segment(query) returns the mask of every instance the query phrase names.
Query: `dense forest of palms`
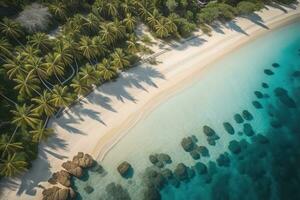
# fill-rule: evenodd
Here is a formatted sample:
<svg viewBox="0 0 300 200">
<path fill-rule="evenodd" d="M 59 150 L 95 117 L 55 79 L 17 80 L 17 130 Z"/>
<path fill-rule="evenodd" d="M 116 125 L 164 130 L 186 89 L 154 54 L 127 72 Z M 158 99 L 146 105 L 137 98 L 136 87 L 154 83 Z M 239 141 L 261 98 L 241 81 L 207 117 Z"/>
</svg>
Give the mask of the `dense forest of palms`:
<svg viewBox="0 0 300 200">
<path fill-rule="evenodd" d="M 14 176 L 30 167 L 30 162 L 36 158 L 38 145 L 42 141 L 53 134 L 53 130 L 46 127 L 49 118 L 55 115 L 60 111 L 74 102 L 79 97 L 88 94 L 94 86 L 98 86 L 117 77 L 120 72 L 129 68 L 139 61 L 140 56 L 148 50 L 139 40 L 134 30 L 138 24 L 143 23 L 149 27 L 154 37 L 165 39 L 177 39 L 189 36 L 198 26 L 208 32 L 208 25 L 215 20 L 224 21 L 229 20 L 240 14 L 247 14 L 260 9 L 267 3 L 260 0 L 247 0 L 243 1 L 235 0 L 211 1 L 185 0 L 51 0 L 1 0 L 0 5 L 0 104 L 0 176 Z M 35 2 L 41 4 L 52 14 L 46 30 L 32 30 L 25 27 L 15 19 L 22 10 Z M 49 37 L 49 31 L 59 26 L 62 30 L 54 37 Z M 292 3 L 292 0 L 282 0 L 282 3 Z"/>
</svg>

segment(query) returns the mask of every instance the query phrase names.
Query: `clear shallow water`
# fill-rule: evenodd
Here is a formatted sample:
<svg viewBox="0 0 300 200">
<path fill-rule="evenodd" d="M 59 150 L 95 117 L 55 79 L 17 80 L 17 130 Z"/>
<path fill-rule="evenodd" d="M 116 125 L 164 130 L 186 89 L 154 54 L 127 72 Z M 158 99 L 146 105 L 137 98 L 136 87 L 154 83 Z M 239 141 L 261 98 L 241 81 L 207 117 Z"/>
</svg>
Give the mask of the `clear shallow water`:
<svg viewBox="0 0 300 200">
<path fill-rule="evenodd" d="M 133 199 L 143 199 L 143 195 L 149 184 L 149 180 L 144 178 L 145 169 L 150 167 L 158 173 L 162 172 L 158 167 L 153 167 L 149 160 L 149 154 L 166 153 L 172 158 L 172 163 L 164 166 L 174 171 L 178 163 L 183 163 L 195 171 L 195 164 L 202 161 L 208 168 L 208 173 L 200 175 L 196 172 L 194 177 L 180 182 L 179 188 L 172 185 L 173 181 L 165 181 L 163 187 L 158 188 L 154 187 L 160 193 L 161 199 L 192 199 L 300 199 L 300 195 L 296 194 L 300 184 L 300 171 L 295 167 L 299 166 L 300 120 L 299 108 L 300 104 L 300 76 L 292 75 L 296 70 L 300 70 L 300 23 L 298 22 L 273 31 L 239 49 L 203 71 L 197 82 L 177 94 L 163 103 L 131 129 L 125 138 L 118 143 L 101 163 L 105 170 L 102 174 L 95 172 L 89 171 L 83 180 L 75 180 L 74 184 L 82 199 L 118 199 L 109 193 L 124 195 L 119 199 L 126 199 L 127 193 Z M 243 131 L 243 124 L 236 123 L 233 117 L 236 113 L 240 113 L 244 110 L 248 110 L 253 116 L 253 120 L 245 122 L 251 124 L 256 134 L 260 133 L 268 138 L 268 145 L 252 141 L 255 136 L 249 137 L 244 134 L 239 136 L 238 131 Z M 197 146 L 207 146 L 210 157 L 202 157 L 198 160 L 194 160 L 189 153 L 184 151 L 180 144 L 182 139 L 193 134 L 197 139 Z M 119 163 L 126 160 L 131 164 L 134 170 L 133 176 L 128 179 L 121 178 L 116 169 Z M 220 138 L 216 141 L 216 145 L 208 145 L 207 137 L 202 130 L 204 125 L 211 126 Z M 228 146 L 231 140 L 248 142 L 247 148 L 242 148 L 241 152 L 237 155 L 230 153 Z M 216 160 L 226 151 L 231 163 L 227 166 L 220 166 Z M 235 128 L 235 132 L 232 136 L 226 132 L 223 126 L 223 122 L 228 122 Z M 106 186 L 112 182 L 120 184 L 125 191 L 121 192 L 120 188 L 111 187 L 107 193 Z M 289 93 L 281 92 L 280 98 L 274 94 L 274 90 L 279 87 L 283 88 Z M 95 190 L 88 195 L 83 189 L 87 186 L 92 186 Z M 261 109 L 254 108 L 253 101 L 257 101 L 262 105 Z M 259 91 L 265 96 L 259 100 L 254 92 Z M 264 69 L 270 69 L 275 74 L 267 75 Z M 269 88 L 262 88 L 262 82 L 268 83 Z M 272 63 L 278 63 L 280 67 L 273 67 Z M 273 128 L 278 126 L 280 121 L 282 128 Z M 151 194 L 156 194 L 152 187 Z M 299 106 L 295 108 L 289 108 L 295 106 L 294 103 Z"/>
</svg>

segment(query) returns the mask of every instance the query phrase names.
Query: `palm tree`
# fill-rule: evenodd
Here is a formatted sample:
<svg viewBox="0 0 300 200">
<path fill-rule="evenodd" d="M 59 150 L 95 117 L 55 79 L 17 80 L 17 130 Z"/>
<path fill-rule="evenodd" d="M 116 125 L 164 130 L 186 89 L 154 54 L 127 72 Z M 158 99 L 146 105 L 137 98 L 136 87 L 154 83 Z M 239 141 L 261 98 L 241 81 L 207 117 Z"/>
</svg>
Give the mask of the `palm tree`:
<svg viewBox="0 0 300 200">
<path fill-rule="evenodd" d="M 45 56 L 46 63 L 45 64 L 47 67 L 47 72 L 49 75 L 53 75 L 54 74 L 57 80 L 62 84 L 62 82 L 59 78 L 58 76 L 62 76 L 64 73 L 64 67 L 63 63 L 59 62 L 59 55 L 58 55 L 55 53 L 50 53 Z"/>
<path fill-rule="evenodd" d="M 93 34 L 99 31 L 99 18 L 95 15 L 92 13 L 91 13 L 86 16 L 88 17 L 82 17 L 84 20 L 83 27 L 84 25 L 84 30 L 88 30 L 87 34 Z"/>
<path fill-rule="evenodd" d="M 106 23 L 102 25 L 101 24 L 101 28 L 100 33 L 101 37 L 108 45 L 112 45 L 116 40 L 115 30 L 114 30 L 115 28 L 113 24 L 111 23 Z"/>
<path fill-rule="evenodd" d="M 31 128 L 35 128 L 35 127 L 39 122 L 40 120 L 38 119 L 39 115 L 32 110 L 32 106 L 28 106 L 25 104 L 21 105 L 23 106 L 16 105 L 16 110 L 11 111 L 14 116 L 12 122 L 18 126 L 23 127 L 30 126 Z"/>
<path fill-rule="evenodd" d="M 83 95 L 87 94 L 90 90 L 90 89 L 87 84 L 83 81 L 81 80 L 79 76 L 76 76 L 72 81 L 71 85 L 70 85 L 78 95 Z"/>
<path fill-rule="evenodd" d="M 57 40 L 57 41 L 54 48 L 57 61 L 63 63 L 65 67 L 71 65 L 72 61 L 73 63 L 73 58 L 70 48 L 69 50 L 69 46 L 67 46 L 65 40 Z"/>
<path fill-rule="evenodd" d="M 16 82 L 17 85 L 14 88 L 19 90 L 20 94 L 25 95 L 27 95 L 31 97 L 33 91 L 40 95 L 41 94 L 37 91 L 40 89 L 39 84 L 40 83 L 38 78 L 33 73 L 33 71 L 30 72 L 26 75 L 28 76 L 24 75 L 17 75 L 16 78 L 12 79 Z"/>
<path fill-rule="evenodd" d="M 24 68 L 24 65 L 20 59 L 20 57 L 16 57 L 16 59 L 8 59 L 4 65 L 3 65 L 6 70 L 7 74 L 8 74 L 8 78 L 11 79 L 15 78 L 18 75 L 23 75 L 27 74 L 27 72 Z"/>
<path fill-rule="evenodd" d="M 112 55 L 112 59 L 113 57 L 112 63 L 116 69 L 122 70 L 124 68 L 128 67 L 130 63 L 128 56 L 127 57 L 125 53 L 124 53 L 122 49 L 119 48 L 118 47 Z"/>
<path fill-rule="evenodd" d="M 117 16 L 118 12 L 117 7 L 113 1 L 109 1 L 107 2 L 106 3 L 106 8 L 107 14 L 114 17 Z"/>
<path fill-rule="evenodd" d="M 132 52 L 133 54 L 138 52 L 139 46 L 138 42 L 137 44 L 137 39 L 135 35 L 132 34 L 128 37 L 130 38 L 126 41 L 127 45 L 127 48 L 131 54 Z"/>
<path fill-rule="evenodd" d="M 23 35 L 22 29 L 20 25 L 20 24 L 13 20 L 6 18 L 4 18 L 0 24 L 0 33 L 1 33 L 9 39 L 13 39 L 19 43 L 22 46 L 18 39 L 19 38 Z"/>
<path fill-rule="evenodd" d="M 104 41 L 103 40 L 100 36 L 96 36 L 92 38 L 92 42 L 97 48 L 97 55 L 100 56 L 104 56 L 107 52 L 108 51 Z"/>
<path fill-rule="evenodd" d="M 124 25 L 120 21 L 116 19 L 113 23 L 112 21 L 112 25 L 113 29 L 112 30 L 117 39 L 121 39 L 125 36 L 126 32 L 126 29 Z"/>
<path fill-rule="evenodd" d="M 169 36 L 169 32 L 167 26 L 167 25 L 163 19 L 162 17 L 159 21 L 159 23 L 158 23 L 154 26 L 155 28 L 155 32 L 159 37 L 164 38 L 168 36 Z"/>
<path fill-rule="evenodd" d="M 5 60 L 7 57 L 12 58 L 13 56 L 12 52 L 11 54 L 13 48 L 12 47 L 10 43 L 4 38 L 0 38 L 0 58 L 4 63 L 5 61 Z"/>
<path fill-rule="evenodd" d="M 96 57 L 98 53 L 98 49 L 97 47 L 89 37 L 85 36 L 83 36 L 80 40 L 78 49 L 82 52 L 82 55 L 90 61 L 92 61 L 90 60 L 96 58 Z"/>
<path fill-rule="evenodd" d="M 24 157 L 20 154 L 15 153 L 11 155 L 10 153 L 7 157 L 8 158 L 1 159 L 0 164 L 0 174 L 1 176 L 12 177 L 26 170 L 27 164 L 27 163 Z"/>
<path fill-rule="evenodd" d="M 15 153 L 20 150 L 23 149 L 22 143 L 20 142 L 13 142 L 11 138 L 8 135 L 4 134 L 5 135 L 1 135 L 0 142 L 0 152 L 2 152 L 1 157 L 2 158 L 6 155 L 10 154 L 10 155 Z"/>
<path fill-rule="evenodd" d="M 80 73 L 79 71 L 80 79 L 80 80 L 84 82 L 86 85 L 91 86 L 93 84 L 95 84 L 100 81 L 98 81 L 97 73 L 94 67 L 93 67 L 89 64 L 88 63 L 85 67 L 81 68 Z"/>
<path fill-rule="evenodd" d="M 120 5 L 121 8 L 123 13 L 124 13 L 124 15 L 128 14 L 133 13 L 135 8 L 132 4 L 130 0 L 123 0 L 121 4 Z"/>
<path fill-rule="evenodd" d="M 43 115 L 44 114 L 49 117 L 53 115 L 55 111 L 55 109 L 51 103 L 52 97 L 52 96 L 49 92 L 45 91 L 44 92 L 42 96 L 34 98 L 31 100 L 37 104 L 33 111 L 39 114 L 39 115 Z"/>
<path fill-rule="evenodd" d="M 109 61 L 110 60 L 104 59 L 103 59 L 102 63 L 101 63 L 97 65 L 97 69 L 99 74 L 103 80 L 110 80 L 117 75 L 117 70 L 113 67 L 111 65 Z"/>
<path fill-rule="evenodd" d="M 52 98 L 50 102 L 52 104 L 57 107 L 63 107 L 63 106 L 67 107 L 72 101 L 73 100 L 70 94 L 68 94 L 68 87 L 66 86 L 59 86 L 57 85 L 53 88 L 52 93 Z"/>
<path fill-rule="evenodd" d="M 47 35 L 44 33 L 37 32 L 39 33 L 36 33 L 30 37 L 29 44 L 33 45 L 32 46 L 32 47 L 42 50 L 44 52 L 46 52 L 50 50 L 51 44 L 52 44 L 50 39 L 49 39 L 48 35 Z"/>
<path fill-rule="evenodd" d="M 62 2 L 58 2 L 58 1 L 53 3 L 52 2 L 49 6 L 50 13 L 51 11 L 55 16 L 61 20 L 65 20 L 67 17 L 67 9 L 64 3 Z"/>
<path fill-rule="evenodd" d="M 134 17 L 130 14 L 126 14 L 126 18 L 123 20 L 125 25 L 128 31 L 129 30 L 131 32 L 133 31 L 136 23 L 135 17 Z"/>
<path fill-rule="evenodd" d="M 32 134 L 32 138 L 33 142 L 40 142 L 44 140 L 45 141 L 48 137 L 49 139 L 49 136 L 53 135 L 53 129 L 49 128 L 46 128 L 46 125 L 48 120 L 46 120 L 45 123 L 40 122 L 39 125 L 33 130 L 29 132 Z"/>
</svg>

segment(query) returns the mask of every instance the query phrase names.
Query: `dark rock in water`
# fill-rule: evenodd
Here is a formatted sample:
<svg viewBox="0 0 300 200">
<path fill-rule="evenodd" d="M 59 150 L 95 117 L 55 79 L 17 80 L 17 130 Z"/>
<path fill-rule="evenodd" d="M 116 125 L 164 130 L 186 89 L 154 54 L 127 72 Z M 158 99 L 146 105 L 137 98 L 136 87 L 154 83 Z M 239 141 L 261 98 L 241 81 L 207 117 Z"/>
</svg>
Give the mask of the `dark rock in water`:
<svg viewBox="0 0 300 200">
<path fill-rule="evenodd" d="M 196 160 L 200 159 L 200 155 L 197 150 L 194 150 L 190 152 L 191 157 L 195 160 Z"/>
<path fill-rule="evenodd" d="M 261 134 L 259 134 L 255 135 L 253 138 L 252 136 L 252 141 L 258 143 L 262 144 L 266 144 L 270 142 L 269 141 L 268 138 Z"/>
<path fill-rule="evenodd" d="M 143 200 L 161 200 L 161 196 L 158 190 L 153 186 L 149 186 L 143 193 Z"/>
<path fill-rule="evenodd" d="M 150 154 L 149 159 L 152 164 L 156 164 L 158 161 L 158 159 L 156 155 L 151 155 Z"/>
<path fill-rule="evenodd" d="M 242 149 L 247 149 L 248 145 L 249 147 L 249 142 L 248 144 L 247 140 L 243 139 L 240 141 L 240 145 Z"/>
<path fill-rule="evenodd" d="M 281 102 L 289 108 L 295 108 L 297 107 L 296 103 L 292 98 L 287 95 L 283 96 L 282 96 L 279 98 Z"/>
<path fill-rule="evenodd" d="M 293 72 L 292 75 L 292 76 L 296 78 L 300 77 L 300 71 L 297 70 Z"/>
<path fill-rule="evenodd" d="M 276 128 L 281 128 L 282 126 L 281 122 L 278 120 L 272 120 L 270 123 L 272 127 L 278 129 Z"/>
<path fill-rule="evenodd" d="M 204 176 L 204 180 L 206 184 L 208 184 L 212 182 L 212 176 L 209 174 L 207 174 Z"/>
<path fill-rule="evenodd" d="M 111 183 L 107 185 L 105 189 L 107 193 L 110 198 L 111 199 L 130 200 L 131 198 L 127 190 L 124 188 L 119 184 L 113 183 Z"/>
<path fill-rule="evenodd" d="M 240 124 L 244 122 L 244 121 L 241 115 L 239 114 L 235 114 L 234 117 L 234 121 L 235 119 L 236 123 Z"/>
<path fill-rule="evenodd" d="M 216 141 L 214 139 L 208 138 L 207 137 L 207 141 L 209 145 L 214 146 L 216 145 Z"/>
<path fill-rule="evenodd" d="M 132 171 L 132 167 L 131 166 L 128 162 L 125 161 L 123 162 L 119 165 L 117 169 L 118 171 L 121 175 L 121 176 L 126 177 L 129 175 L 130 171 Z"/>
<path fill-rule="evenodd" d="M 242 130 L 241 132 L 240 130 L 238 133 L 239 136 L 242 136 L 243 134 Z"/>
<path fill-rule="evenodd" d="M 241 147 L 239 142 L 235 140 L 231 140 L 233 141 L 230 141 L 228 148 L 233 154 L 237 154 L 241 152 Z"/>
<path fill-rule="evenodd" d="M 257 101 L 253 101 L 252 103 L 254 107 L 258 109 L 262 109 L 263 108 L 261 104 Z"/>
<path fill-rule="evenodd" d="M 258 99 L 261 99 L 265 96 L 262 95 L 264 94 L 259 91 L 255 91 L 254 93 L 255 95 Z"/>
<path fill-rule="evenodd" d="M 179 163 L 176 167 L 174 171 L 175 176 L 180 180 L 187 180 L 188 178 L 188 172 L 187 168 L 183 163 Z"/>
<path fill-rule="evenodd" d="M 280 67 L 280 64 L 276 63 L 274 63 L 271 65 L 275 68 L 276 68 Z"/>
<path fill-rule="evenodd" d="M 215 134 L 215 135 L 208 137 L 210 140 L 219 140 L 221 138 L 219 136 Z"/>
<path fill-rule="evenodd" d="M 228 167 L 230 164 L 230 159 L 227 153 L 223 153 L 225 154 L 220 154 L 218 158 L 217 157 L 217 162 L 219 166 L 221 166 Z"/>
<path fill-rule="evenodd" d="M 195 175 L 195 171 L 193 169 L 189 168 L 186 170 L 188 171 L 188 175 L 189 179 L 192 179 Z"/>
<path fill-rule="evenodd" d="M 194 146 L 194 143 L 191 137 L 185 137 L 187 138 L 183 138 L 181 142 L 181 145 L 185 151 L 189 152 L 193 150 Z"/>
<path fill-rule="evenodd" d="M 90 186 L 85 186 L 87 187 L 84 187 L 85 192 L 89 194 L 93 192 L 94 190 L 94 188 Z"/>
<path fill-rule="evenodd" d="M 262 87 L 266 89 L 267 88 L 269 88 L 269 85 L 267 83 L 263 82 L 262 85 Z"/>
<path fill-rule="evenodd" d="M 180 181 L 177 180 L 179 179 L 173 178 L 169 181 L 170 183 L 170 184 L 177 188 L 180 186 Z"/>
<path fill-rule="evenodd" d="M 209 150 L 204 146 L 199 146 L 198 145 L 197 150 L 203 157 L 208 157 L 209 155 Z"/>
<path fill-rule="evenodd" d="M 156 164 L 155 162 L 155 166 L 157 166 L 159 168 L 163 168 L 164 167 L 164 163 L 160 161 L 159 160 Z"/>
<path fill-rule="evenodd" d="M 169 169 L 163 169 L 161 172 L 164 177 L 164 178 L 169 179 L 171 179 L 173 176 L 173 174 L 171 170 Z"/>
<path fill-rule="evenodd" d="M 255 134 L 251 125 L 252 124 L 246 123 L 243 125 L 243 130 L 245 134 L 245 135 L 249 136 L 249 137 L 254 135 Z"/>
<path fill-rule="evenodd" d="M 270 76 L 275 74 L 274 73 L 273 71 L 269 69 L 265 69 L 264 72 L 265 74 Z"/>
<path fill-rule="evenodd" d="M 242 115 L 245 120 L 249 121 L 253 120 L 253 117 L 251 113 L 247 110 L 243 110 Z"/>
<path fill-rule="evenodd" d="M 91 168 L 91 171 L 96 172 L 100 174 L 101 174 L 105 171 L 103 167 L 98 163 L 97 162 L 93 168 Z"/>
<path fill-rule="evenodd" d="M 200 162 L 198 162 L 195 164 L 195 168 L 197 172 L 199 175 L 206 174 L 207 172 L 207 167 L 204 163 Z"/>
<path fill-rule="evenodd" d="M 172 162 L 171 157 L 167 154 L 163 153 L 160 153 L 158 156 L 158 160 L 167 164 L 173 163 Z"/>
<path fill-rule="evenodd" d="M 288 93 L 286 89 L 279 87 L 277 87 L 274 91 L 275 95 L 278 96 L 284 96 L 288 95 Z"/>
<path fill-rule="evenodd" d="M 264 96 L 264 98 L 270 98 L 270 96 L 269 95 L 265 93 Z"/>
<path fill-rule="evenodd" d="M 232 125 L 228 122 L 224 122 L 223 125 L 225 129 L 229 134 L 233 135 L 235 132 L 235 131 Z"/>
<path fill-rule="evenodd" d="M 214 130 L 208 126 L 206 125 L 204 126 L 203 127 L 203 131 L 205 134 L 205 135 L 209 137 L 215 135 L 216 134 Z"/>
</svg>

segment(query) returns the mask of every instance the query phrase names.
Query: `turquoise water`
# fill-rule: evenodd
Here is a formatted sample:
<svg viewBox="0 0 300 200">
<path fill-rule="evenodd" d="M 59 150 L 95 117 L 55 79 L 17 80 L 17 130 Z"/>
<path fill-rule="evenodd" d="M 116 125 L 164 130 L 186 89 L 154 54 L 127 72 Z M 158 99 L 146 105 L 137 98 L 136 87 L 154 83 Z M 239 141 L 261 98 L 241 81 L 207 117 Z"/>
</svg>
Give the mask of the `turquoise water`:
<svg viewBox="0 0 300 200">
<path fill-rule="evenodd" d="M 300 185 L 300 154 L 300 115 L 299 111 L 300 99 L 300 21 L 268 33 L 244 46 L 213 65 L 204 69 L 196 82 L 190 86 L 164 102 L 132 128 L 126 136 L 112 149 L 104 160 L 99 164 L 104 168 L 104 172 L 93 170 L 89 171 L 83 180 L 74 180 L 75 189 L 80 193 L 79 199 L 157 199 L 176 200 L 217 199 L 300 199 L 300 195 L 298 189 Z M 208 150 L 210 156 L 203 156 L 199 159 L 195 160 L 189 152 L 184 151 L 180 143 L 182 139 L 189 136 L 193 138 L 194 146 L 205 146 Z M 169 164 L 165 163 L 163 168 L 152 165 L 148 158 L 150 154 L 167 153 L 173 161 Z M 116 169 L 119 164 L 125 160 L 129 162 L 133 168 L 133 174 L 128 178 L 121 178 Z M 241 114 L 244 109 L 250 112 L 253 118 L 238 124 L 234 118 L 234 114 Z M 209 144 L 207 138 L 203 131 L 205 125 L 211 127 L 215 132 L 215 144 Z M 183 163 L 188 168 L 186 177 L 175 175 L 174 171 L 179 163 Z M 234 135 L 226 132 L 223 125 L 224 121 L 230 123 L 234 129 Z M 252 126 L 255 135 L 247 136 L 244 129 L 244 123 Z M 232 153 L 227 146 L 234 140 L 239 153 Z M 163 178 L 162 174 L 164 169 L 172 170 L 173 178 Z M 199 173 L 199 162 L 205 165 L 207 169 L 203 174 Z M 88 185 L 94 188 L 93 192 L 89 194 L 83 189 Z M 197 155 L 197 149 L 192 152 Z M 109 185 L 112 181 L 116 185 Z"/>
</svg>

